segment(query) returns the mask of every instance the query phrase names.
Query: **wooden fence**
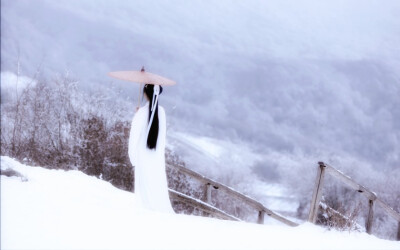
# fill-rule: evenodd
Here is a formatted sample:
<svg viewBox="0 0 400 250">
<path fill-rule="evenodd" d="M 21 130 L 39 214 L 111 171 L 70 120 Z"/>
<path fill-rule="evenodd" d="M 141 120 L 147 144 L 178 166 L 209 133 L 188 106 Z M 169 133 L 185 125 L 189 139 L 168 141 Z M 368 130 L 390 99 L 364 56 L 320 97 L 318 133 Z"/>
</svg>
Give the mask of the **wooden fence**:
<svg viewBox="0 0 400 250">
<path fill-rule="evenodd" d="M 174 190 L 170 189 L 170 196 L 172 199 L 180 201 L 200 209 L 216 217 L 233 220 L 240 220 L 234 216 L 227 213 L 213 206 L 211 202 L 212 198 L 212 190 L 220 192 L 224 192 L 229 195 L 235 197 L 254 208 L 258 213 L 258 217 L 257 221 L 260 225 L 264 223 L 264 218 L 265 214 L 272 218 L 277 220 L 287 225 L 294 227 L 300 225 L 296 223 L 265 207 L 264 205 L 257 201 L 241 193 L 236 191 L 229 187 L 204 176 L 194 171 L 184 167 L 177 165 L 169 165 L 168 163 L 167 167 L 176 169 L 176 170 L 201 182 L 206 190 L 206 196 L 204 201 L 185 195 Z"/>
<path fill-rule="evenodd" d="M 308 221 L 314 223 L 316 222 L 316 220 L 321 202 L 322 192 L 324 181 L 325 173 L 329 174 L 337 179 L 343 183 L 350 188 L 360 193 L 365 196 L 368 200 L 368 214 L 366 220 L 366 232 L 370 234 L 372 229 L 373 224 L 374 212 L 374 205 L 377 204 L 382 207 L 385 213 L 389 215 L 398 221 L 398 225 L 397 240 L 400 240 L 400 214 L 393 209 L 378 197 L 377 194 L 371 191 L 367 188 L 359 184 L 341 172 L 327 164 L 323 162 L 318 162 L 319 166 L 314 188 L 309 215 Z"/>
<path fill-rule="evenodd" d="M 174 169 L 183 174 L 197 180 L 204 186 L 206 193 L 204 200 L 194 198 L 171 189 L 169 191 L 171 199 L 182 202 L 201 210 L 218 218 L 239 221 L 240 219 L 212 205 L 212 190 L 220 192 L 225 192 L 227 195 L 235 197 L 258 211 L 257 218 L 257 223 L 262 224 L 264 223 L 265 214 L 272 218 L 292 227 L 300 225 L 292 221 L 269 209 L 259 202 L 223 184 L 217 182 L 183 166 L 167 164 L 167 167 Z M 312 223 L 316 223 L 319 207 L 322 205 L 321 200 L 324 181 L 325 173 L 329 174 L 337 179 L 349 187 L 365 196 L 368 200 L 368 213 L 365 226 L 367 233 L 371 234 L 374 215 L 374 208 L 375 204 L 381 206 L 386 213 L 398 221 L 398 226 L 397 239 L 400 240 L 400 214 L 394 210 L 375 194 L 367 188 L 359 184 L 343 173 L 323 162 L 318 162 L 319 167 L 314 187 L 311 203 L 308 221 Z"/>
</svg>

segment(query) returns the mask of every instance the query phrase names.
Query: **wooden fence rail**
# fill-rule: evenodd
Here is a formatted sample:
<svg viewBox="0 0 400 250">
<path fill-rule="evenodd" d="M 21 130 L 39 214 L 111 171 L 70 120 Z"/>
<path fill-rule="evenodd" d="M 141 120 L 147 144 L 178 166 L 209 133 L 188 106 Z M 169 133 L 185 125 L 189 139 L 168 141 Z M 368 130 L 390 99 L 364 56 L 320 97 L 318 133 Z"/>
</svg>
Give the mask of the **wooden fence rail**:
<svg viewBox="0 0 400 250">
<path fill-rule="evenodd" d="M 176 191 L 172 189 L 169 189 L 169 194 L 171 199 L 183 202 L 184 203 L 188 204 L 197 208 L 207 213 L 213 214 L 215 217 L 228 220 L 240 221 L 240 219 L 228 214 L 227 213 L 212 206 L 202 201 Z"/>
<path fill-rule="evenodd" d="M 257 221 L 260 225 L 264 223 L 264 215 L 266 214 L 272 218 L 277 220 L 287 225 L 294 227 L 300 225 L 267 208 L 259 202 L 243 194 L 238 192 L 231 188 L 218 182 L 204 176 L 194 171 L 184 167 L 177 165 L 172 165 L 168 164 L 167 167 L 175 169 L 201 182 L 205 186 L 206 190 L 206 197 L 205 202 L 193 198 L 189 196 L 185 195 L 173 190 L 170 190 L 171 198 L 176 199 L 181 201 L 192 205 L 217 217 L 228 219 L 239 220 L 234 216 L 220 210 L 214 207 L 211 202 L 212 200 L 212 190 L 219 190 L 219 192 L 224 192 L 231 196 L 235 197 L 254 208 L 258 211 L 258 217 Z"/>
<path fill-rule="evenodd" d="M 213 190 L 223 192 L 240 200 L 258 211 L 257 220 L 258 224 L 263 224 L 265 214 L 289 226 L 298 226 L 298 224 L 265 207 L 263 204 L 223 184 L 217 182 L 183 166 L 167 164 L 167 167 L 174 169 L 199 181 L 204 185 L 206 192 L 204 200 L 199 200 L 171 189 L 169 190 L 171 199 L 185 203 L 197 208 L 218 218 L 240 221 L 240 219 L 212 205 L 212 198 Z M 314 188 L 309 215 L 308 221 L 315 224 L 319 208 L 322 205 L 321 200 L 325 174 L 329 174 L 343 183 L 350 188 L 360 193 L 366 197 L 368 201 L 368 213 L 366 221 L 366 229 L 367 233 L 371 234 L 373 223 L 375 204 L 378 204 L 389 215 L 398 221 L 398 228 L 397 239 L 400 240 L 400 214 L 383 201 L 373 192 L 356 182 L 351 178 L 338 170 L 323 162 L 318 162 L 319 166 Z"/>
<path fill-rule="evenodd" d="M 317 176 L 314 187 L 308 221 L 315 224 L 318 213 L 319 206 L 321 202 L 323 183 L 324 185 L 324 179 L 325 173 L 329 174 L 337 179 L 352 189 L 360 193 L 365 196 L 368 200 L 368 213 L 366 221 L 366 229 L 367 233 L 371 234 L 373 224 L 374 212 L 374 207 L 376 203 L 383 208 L 386 213 L 398 221 L 398 227 L 397 240 L 400 240 L 400 214 L 397 212 L 378 197 L 375 193 L 371 191 L 367 188 L 359 184 L 349 177 L 336 169 L 327 164 L 323 162 L 318 162 L 319 166 Z"/>
</svg>

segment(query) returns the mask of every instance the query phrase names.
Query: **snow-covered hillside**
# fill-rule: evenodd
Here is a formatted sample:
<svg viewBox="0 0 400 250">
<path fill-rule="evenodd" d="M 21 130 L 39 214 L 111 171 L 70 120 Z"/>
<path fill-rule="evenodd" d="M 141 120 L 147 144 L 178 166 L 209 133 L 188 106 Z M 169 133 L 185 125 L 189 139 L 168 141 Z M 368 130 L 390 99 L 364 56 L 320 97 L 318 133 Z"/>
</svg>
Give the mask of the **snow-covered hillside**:
<svg viewBox="0 0 400 250">
<path fill-rule="evenodd" d="M 181 215 L 174 215 L 140 211 L 135 208 L 135 195 L 115 188 L 110 184 L 94 177 L 90 177 L 78 171 L 49 170 L 39 167 L 32 167 L 21 164 L 10 158 L 2 156 L 1 161 L 2 174 L 1 179 L 1 249 L 8 249 L 400 249 L 400 242 L 387 241 L 362 233 L 328 231 L 307 223 L 296 228 L 292 228 L 281 225 L 260 225 Z M 21 176 L 5 176 L 6 169 L 18 172 Z"/>
</svg>

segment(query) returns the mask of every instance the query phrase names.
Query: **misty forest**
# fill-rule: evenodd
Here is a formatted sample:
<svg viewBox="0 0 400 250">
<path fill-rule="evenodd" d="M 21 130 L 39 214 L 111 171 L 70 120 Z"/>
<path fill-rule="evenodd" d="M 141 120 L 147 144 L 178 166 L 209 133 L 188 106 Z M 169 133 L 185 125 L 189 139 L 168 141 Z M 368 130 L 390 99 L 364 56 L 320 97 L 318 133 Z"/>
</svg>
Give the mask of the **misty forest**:
<svg viewBox="0 0 400 250">
<path fill-rule="evenodd" d="M 247 3 L 228 1 L 209 2 L 197 1 L 146 2 L 128 1 L 45 1 L 1 1 L 1 155 L 11 157 L 25 164 L 53 169 L 76 170 L 109 182 L 117 188 L 134 192 L 134 168 L 128 158 L 129 132 L 140 92 L 139 85 L 115 80 L 107 76 L 107 72 L 118 70 L 140 70 L 141 66 L 175 80 L 178 85 L 165 88 L 159 100 L 167 114 L 167 137 L 166 156 L 168 185 L 172 189 L 200 200 L 207 196 L 207 190 L 193 178 L 178 171 L 174 166 L 190 169 L 258 201 L 276 212 L 301 224 L 308 219 L 315 181 L 318 171 L 318 162 L 325 162 L 373 192 L 394 210 L 400 213 L 400 54 L 397 46 L 400 42 L 400 19 L 394 10 L 400 10 L 400 2 L 352 1 L 329 1 L 322 3 L 307 1 L 270 2 L 254 1 Z M 368 210 L 368 199 L 331 176 L 326 176 L 316 224 L 332 230 L 364 232 Z M 212 205 L 244 221 L 257 222 L 257 213 L 244 203 L 214 189 Z M 382 239 L 396 240 L 399 236 L 400 223 L 375 205 L 372 233 Z M 213 216 L 185 203 L 173 202 L 175 212 L 205 216 Z"/>
</svg>

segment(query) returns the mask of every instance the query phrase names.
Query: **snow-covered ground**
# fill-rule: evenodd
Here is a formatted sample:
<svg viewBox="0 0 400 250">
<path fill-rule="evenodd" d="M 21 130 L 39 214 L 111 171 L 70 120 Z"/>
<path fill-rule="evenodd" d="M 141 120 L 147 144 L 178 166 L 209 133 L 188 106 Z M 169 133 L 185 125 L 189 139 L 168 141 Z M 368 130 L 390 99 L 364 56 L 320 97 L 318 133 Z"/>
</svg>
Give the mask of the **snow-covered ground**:
<svg viewBox="0 0 400 250">
<path fill-rule="evenodd" d="M 261 225 L 182 215 L 174 215 L 140 211 L 135 208 L 135 194 L 119 190 L 107 182 L 86 175 L 78 171 L 51 170 L 23 165 L 8 157 L 1 156 L 1 170 L 13 169 L 25 177 L 14 177 L 1 176 L 1 249 L 400 249 L 400 242 L 382 240 L 364 233 L 328 231 L 322 228 L 306 223 L 296 228 L 279 225 Z"/>
</svg>

